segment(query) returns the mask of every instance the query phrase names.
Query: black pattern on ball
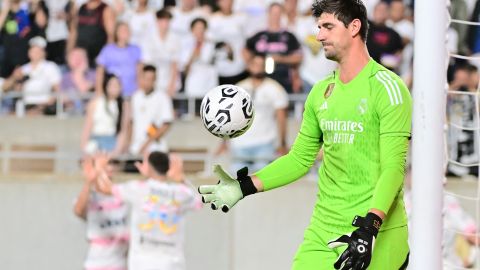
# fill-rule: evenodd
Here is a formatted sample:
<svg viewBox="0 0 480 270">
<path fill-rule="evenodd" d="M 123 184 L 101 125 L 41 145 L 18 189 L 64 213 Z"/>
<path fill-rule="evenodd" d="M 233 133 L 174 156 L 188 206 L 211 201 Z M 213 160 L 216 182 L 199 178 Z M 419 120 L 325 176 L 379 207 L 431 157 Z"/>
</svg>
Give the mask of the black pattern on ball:
<svg viewBox="0 0 480 270">
<path fill-rule="evenodd" d="M 242 101 L 242 110 L 245 118 L 247 119 L 251 119 L 253 116 L 253 108 L 251 100 L 249 100 L 246 98 L 245 97 Z"/>
<path fill-rule="evenodd" d="M 238 92 L 238 90 L 234 87 L 223 87 L 221 93 L 222 91 L 222 97 L 229 98 L 233 98 Z"/>
</svg>

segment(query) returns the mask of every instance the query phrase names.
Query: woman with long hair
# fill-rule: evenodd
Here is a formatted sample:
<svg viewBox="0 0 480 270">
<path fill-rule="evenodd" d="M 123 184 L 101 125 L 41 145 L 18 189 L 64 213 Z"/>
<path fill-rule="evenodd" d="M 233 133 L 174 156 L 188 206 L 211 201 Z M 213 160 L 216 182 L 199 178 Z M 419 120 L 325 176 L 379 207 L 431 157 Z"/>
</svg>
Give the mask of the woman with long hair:
<svg viewBox="0 0 480 270">
<path fill-rule="evenodd" d="M 86 117 L 82 134 L 82 139 L 81 143 L 82 151 L 86 154 L 92 154 L 99 151 L 110 153 L 113 156 L 120 155 L 125 147 L 126 118 L 127 120 L 126 111 L 127 104 L 122 97 L 122 85 L 118 77 L 111 74 L 106 74 L 102 89 L 102 94 L 95 97 L 88 104 Z"/>
</svg>

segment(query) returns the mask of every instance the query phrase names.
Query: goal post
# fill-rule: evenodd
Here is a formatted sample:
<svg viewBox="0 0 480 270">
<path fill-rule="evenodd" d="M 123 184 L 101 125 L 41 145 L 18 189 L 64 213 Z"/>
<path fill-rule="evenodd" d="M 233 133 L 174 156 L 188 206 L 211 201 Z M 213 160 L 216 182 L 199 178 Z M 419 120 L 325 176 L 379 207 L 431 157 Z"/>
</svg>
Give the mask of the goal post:
<svg viewBox="0 0 480 270">
<path fill-rule="evenodd" d="M 446 47 L 447 13 L 447 0 L 423 0 L 415 2 L 415 11 L 414 70 L 412 94 L 413 98 L 412 163 L 412 199 L 411 242 L 411 257 L 409 270 L 442 269 L 442 237 L 443 229 L 442 218 L 444 165 L 445 161 L 444 130 L 446 103 L 446 83 L 447 51 Z"/>
</svg>

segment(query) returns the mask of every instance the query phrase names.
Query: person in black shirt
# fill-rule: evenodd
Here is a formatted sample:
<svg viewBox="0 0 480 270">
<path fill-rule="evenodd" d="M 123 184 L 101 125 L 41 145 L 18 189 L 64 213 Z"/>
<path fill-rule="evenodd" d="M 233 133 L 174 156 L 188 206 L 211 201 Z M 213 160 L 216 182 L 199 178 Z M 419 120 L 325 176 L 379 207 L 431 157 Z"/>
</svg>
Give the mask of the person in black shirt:
<svg viewBox="0 0 480 270">
<path fill-rule="evenodd" d="M 111 7 L 110 7 L 101 0 L 90 0 L 81 6 L 75 14 L 75 16 L 72 21 L 69 38 L 67 46 L 67 50 L 70 51 L 75 47 L 79 47 L 85 49 L 87 53 L 90 67 L 95 67 L 95 60 L 101 50 L 105 44 L 113 42 L 113 34 L 115 26 L 115 15 Z"/>
<path fill-rule="evenodd" d="M 386 26 L 386 22 L 388 18 L 388 4 L 384 2 L 379 2 L 375 7 L 373 15 L 373 21 L 369 22 L 369 29 L 367 37 L 367 47 L 371 57 L 379 63 L 392 70 L 396 70 L 401 62 L 401 55 L 403 47 L 402 43 L 402 39 L 398 33 L 390 27 Z"/>
<path fill-rule="evenodd" d="M 267 30 L 261 31 L 256 34 L 247 40 L 244 55 L 247 63 L 253 55 L 265 55 L 267 58 L 267 65 L 270 57 L 275 62 L 273 71 L 266 70 L 270 77 L 278 82 L 290 93 L 299 91 L 299 89 L 292 89 L 292 77 L 298 70 L 298 66 L 302 60 L 302 54 L 300 44 L 294 34 L 286 30 L 282 29 L 281 22 L 283 7 L 280 3 L 272 3 L 269 8 L 268 13 L 268 25 Z"/>
<path fill-rule="evenodd" d="M 24 64 L 29 61 L 28 57 L 29 41 L 33 36 L 45 36 L 45 30 L 47 23 L 47 14 L 42 0 L 36 6 L 25 6 L 21 4 L 22 0 L 3 0 L 0 16 L 1 42 L 4 47 L 4 58 L 1 64 L 1 77 L 9 77 L 15 68 Z"/>
</svg>

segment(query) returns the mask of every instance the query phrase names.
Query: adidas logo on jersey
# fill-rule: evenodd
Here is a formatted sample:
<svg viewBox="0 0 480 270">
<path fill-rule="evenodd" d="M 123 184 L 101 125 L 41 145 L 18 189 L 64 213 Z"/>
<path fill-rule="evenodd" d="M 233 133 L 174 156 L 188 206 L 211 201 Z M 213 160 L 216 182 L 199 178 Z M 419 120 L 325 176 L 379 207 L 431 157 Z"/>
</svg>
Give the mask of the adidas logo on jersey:
<svg viewBox="0 0 480 270">
<path fill-rule="evenodd" d="M 320 106 L 320 110 L 324 110 L 328 109 L 328 106 L 326 101 L 324 101 L 324 103 Z"/>
</svg>

